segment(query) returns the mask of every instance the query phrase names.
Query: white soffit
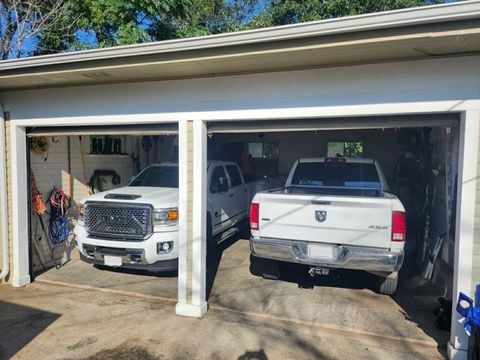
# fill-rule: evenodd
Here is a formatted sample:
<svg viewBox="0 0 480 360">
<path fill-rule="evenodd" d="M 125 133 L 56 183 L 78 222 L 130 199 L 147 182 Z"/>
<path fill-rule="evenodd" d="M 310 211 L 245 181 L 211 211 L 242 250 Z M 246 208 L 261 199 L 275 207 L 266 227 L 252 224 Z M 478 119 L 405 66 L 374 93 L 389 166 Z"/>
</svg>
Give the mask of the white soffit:
<svg viewBox="0 0 480 360">
<path fill-rule="evenodd" d="M 288 70 L 353 64 L 476 54 L 480 54 L 480 0 L 453 3 L 354 16 L 247 31 L 110 48 L 42 56 L 14 60 L 0 61 L 0 90 L 7 90 L 64 86 L 174 79 Z"/>
</svg>

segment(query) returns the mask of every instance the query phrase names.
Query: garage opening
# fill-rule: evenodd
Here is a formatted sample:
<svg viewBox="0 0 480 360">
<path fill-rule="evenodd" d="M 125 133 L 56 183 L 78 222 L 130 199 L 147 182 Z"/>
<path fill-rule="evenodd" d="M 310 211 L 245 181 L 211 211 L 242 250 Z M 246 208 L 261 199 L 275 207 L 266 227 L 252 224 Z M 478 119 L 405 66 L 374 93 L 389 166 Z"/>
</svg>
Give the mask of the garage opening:
<svg viewBox="0 0 480 360">
<path fill-rule="evenodd" d="M 162 166 L 176 165 L 178 161 L 178 125 L 174 123 L 154 125 L 102 126 L 32 128 L 27 130 L 29 152 L 28 161 L 30 172 L 30 201 L 31 205 L 29 237 L 30 251 L 30 273 L 35 281 L 96 287 L 167 298 L 177 301 L 177 274 L 175 269 L 161 269 L 155 272 L 150 271 L 160 256 L 176 258 L 169 242 L 154 249 L 146 249 L 138 237 L 149 237 L 149 226 L 144 217 L 144 211 L 155 211 L 159 206 L 152 197 L 152 186 L 155 181 L 176 181 L 178 187 L 178 169 L 171 179 L 160 179 L 150 173 Z M 101 246 L 97 240 L 107 233 L 116 234 Z M 134 247 L 121 243 L 123 239 L 134 240 L 140 246 Z M 107 261 L 122 260 L 126 268 L 119 268 Z M 170 197 L 179 195 L 173 183 Z M 114 203 L 122 207 L 114 209 L 108 206 Z M 83 248 L 81 256 L 76 246 Z M 177 265 L 177 259 L 168 262 Z"/>
<path fill-rule="evenodd" d="M 288 262 L 280 262 L 273 277 L 269 271 L 262 275 L 252 271 L 251 251 L 249 245 L 250 231 L 245 230 L 216 245 L 216 251 L 211 251 L 207 263 L 209 286 L 209 303 L 239 311 L 262 313 L 278 318 L 312 322 L 334 327 L 353 329 L 381 336 L 426 341 L 443 348 L 448 339 L 454 259 L 456 199 L 459 141 L 459 120 L 455 114 L 436 115 L 335 119 L 298 119 L 294 120 L 215 122 L 209 123 L 208 159 L 237 163 L 246 182 L 255 182 L 261 190 L 283 187 L 295 162 L 304 159 L 317 159 L 337 161 L 344 159 L 370 159 L 382 169 L 390 193 L 399 198 L 405 208 L 407 229 L 405 245 L 405 259 L 399 274 L 398 291 L 392 296 L 378 294 L 379 278 L 375 273 L 346 269 L 329 269 L 328 277 L 313 273 L 310 266 Z M 296 232 L 316 230 L 301 228 L 300 220 L 284 232 L 302 239 Z M 354 219 L 346 218 L 341 220 L 347 229 Z M 363 222 L 368 223 L 370 215 L 366 213 Z M 219 214 L 223 209 L 214 209 Z M 330 244 L 336 247 L 335 239 Z M 272 282 L 271 277 L 279 279 Z"/>
</svg>

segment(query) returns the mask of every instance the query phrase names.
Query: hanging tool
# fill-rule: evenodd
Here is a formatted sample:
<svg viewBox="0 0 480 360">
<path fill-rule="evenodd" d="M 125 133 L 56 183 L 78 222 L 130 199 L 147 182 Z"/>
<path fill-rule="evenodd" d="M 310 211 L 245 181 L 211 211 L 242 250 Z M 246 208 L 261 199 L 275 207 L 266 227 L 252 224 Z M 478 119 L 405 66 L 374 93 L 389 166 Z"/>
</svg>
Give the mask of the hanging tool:
<svg viewBox="0 0 480 360">
<path fill-rule="evenodd" d="M 30 150 L 34 155 L 39 156 L 44 160 L 42 161 L 47 161 L 50 147 L 50 142 L 48 138 L 49 137 L 33 137 L 30 141 Z"/>
<path fill-rule="evenodd" d="M 53 247 L 52 254 L 54 255 L 54 249 L 63 243 L 66 243 L 66 261 L 57 261 L 56 257 L 54 256 L 55 260 L 55 266 L 57 269 L 61 267 L 71 259 L 71 247 L 67 242 L 70 232 L 70 225 L 67 216 L 67 211 L 71 204 L 71 199 L 62 189 L 54 188 L 50 194 L 48 202 L 50 206 L 50 216 L 48 228 L 50 237 Z"/>
<path fill-rule="evenodd" d="M 88 184 L 86 172 L 85 158 L 84 153 L 83 147 L 82 136 L 78 136 L 79 140 L 80 153 L 81 159 L 82 170 L 83 178 L 83 184 L 82 191 L 84 196 L 88 196 Z"/>
<path fill-rule="evenodd" d="M 50 194 L 48 202 L 50 207 L 49 232 L 51 241 L 54 246 L 59 244 L 67 239 L 70 231 L 69 226 L 67 215 L 67 210 L 70 206 L 70 197 L 66 195 L 64 191 L 61 189 L 54 188 Z"/>
<path fill-rule="evenodd" d="M 436 238 L 436 241 L 432 244 L 428 244 L 427 255 L 428 263 L 423 273 L 424 278 L 428 280 L 432 279 L 433 275 L 433 271 L 445 238 L 447 234 L 445 233 Z"/>
<path fill-rule="evenodd" d="M 70 136 L 67 136 L 67 162 L 68 182 L 68 194 L 71 198 L 73 197 L 73 193 L 74 181 L 72 173 L 72 168 L 71 147 L 71 140 Z"/>
<path fill-rule="evenodd" d="M 32 205 L 32 209 L 36 215 L 37 215 L 42 228 L 43 234 L 39 239 L 40 242 L 43 236 L 47 239 L 47 243 L 53 255 L 52 247 L 49 240 L 49 236 L 46 230 L 45 225 L 43 221 L 42 215 L 46 212 L 47 208 L 42 195 L 39 191 L 37 187 L 33 171 L 30 168 L 30 180 Z M 46 255 L 43 249 L 38 245 L 37 240 L 33 240 L 33 244 L 36 250 L 40 260 L 44 268 L 47 269 L 47 264 Z M 54 260 L 54 256 L 51 257 L 50 261 Z"/>
</svg>

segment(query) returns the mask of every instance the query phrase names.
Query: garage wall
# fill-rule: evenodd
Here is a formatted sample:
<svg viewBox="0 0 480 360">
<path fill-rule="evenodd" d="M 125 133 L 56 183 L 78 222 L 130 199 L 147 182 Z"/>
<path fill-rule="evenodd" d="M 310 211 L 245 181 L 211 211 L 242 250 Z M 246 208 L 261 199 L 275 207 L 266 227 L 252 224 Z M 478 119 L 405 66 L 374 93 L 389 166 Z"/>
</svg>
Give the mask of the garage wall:
<svg viewBox="0 0 480 360">
<path fill-rule="evenodd" d="M 130 138 L 130 143 L 129 145 L 131 153 L 135 153 L 137 145 L 135 141 L 139 140 L 140 151 L 139 156 L 141 169 L 145 168 L 145 167 L 154 163 L 167 162 L 178 162 L 178 137 L 175 135 L 170 135 L 168 136 L 164 136 L 152 137 L 152 148 L 148 154 L 142 149 L 141 144 L 141 137 L 137 138 L 139 139 Z"/>
<path fill-rule="evenodd" d="M 430 137 L 430 142 L 432 145 L 432 163 L 438 170 L 433 178 L 436 189 L 435 201 L 432 213 L 432 219 L 431 234 L 435 236 L 446 233 L 447 235 L 444 241 L 440 257 L 452 270 L 454 266 L 455 244 L 451 226 L 452 212 L 455 206 L 453 199 L 455 195 L 455 178 L 457 174 L 458 142 L 458 128 L 454 127 L 448 131 L 444 128 L 433 128 Z"/>
<path fill-rule="evenodd" d="M 120 187 L 126 185 L 133 174 L 133 165 L 132 160 L 129 155 L 103 155 L 89 154 L 89 136 L 82 137 L 85 165 L 85 174 L 83 174 L 81 161 L 80 142 L 77 136 L 71 136 L 71 165 L 72 175 L 74 179 L 73 184 L 73 197 L 74 203 L 88 195 L 88 187 L 84 187 L 84 182 L 89 180 L 95 169 L 114 170 L 121 176 L 121 182 Z M 32 171 L 34 172 L 38 188 L 46 197 L 53 187 L 61 188 L 68 192 L 69 181 L 68 172 L 68 163 L 67 136 L 54 137 L 58 143 L 53 143 L 50 137 L 50 148 L 46 162 L 41 156 L 37 156 L 31 153 L 30 159 Z M 106 180 L 105 189 L 112 188 L 111 179 L 107 177 Z"/>
<path fill-rule="evenodd" d="M 383 130 L 358 130 L 303 132 L 289 132 L 265 133 L 259 134 L 255 133 L 245 134 L 214 134 L 211 140 L 217 143 L 254 142 L 264 142 L 277 143 L 279 147 L 279 173 L 285 176 L 287 176 L 293 164 L 298 158 L 307 157 L 321 157 L 326 156 L 327 143 L 338 141 L 360 141 L 365 143 L 364 157 L 376 159 L 381 165 L 386 177 L 393 177 L 395 174 L 395 163 L 391 159 L 396 159 L 400 156 L 402 148 L 397 142 L 394 129 L 387 129 Z"/>
<path fill-rule="evenodd" d="M 71 229 L 75 224 L 77 217 L 76 205 L 82 199 L 89 196 L 89 187 L 84 185 L 89 180 L 95 169 L 102 170 L 114 170 L 121 178 L 120 186 L 126 186 L 134 173 L 133 163 L 130 155 L 99 155 L 89 154 L 89 147 L 90 141 L 88 136 L 83 136 L 82 140 L 85 162 L 85 175 L 82 167 L 80 147 L 80 142 L 78 136 L 71 136 L 71 173 L 73 178 L 72 205 L 68 212 Z M 62 189 L 69 195 L 68 151 L 66 136 L 49 137 L 50 147 L 46 160 L 41 156 L 30 153 L 30 165 L 35 177 L 38 190 L 47 202 L 50 193 L 54 187 Z M 46 263 L 51 259 L 50 254 L 51 249 L 46 237 L 42 232 L 38 217 L 32 214 L 32 235 L 39 246 Z M 34 247 L 32 251 L 34 271 L 42 268 L 41 263 L 38 257 L 38 253 Z M 104 191 L 115 187 L 111 182 L 111 177 L 105 177 Z M 64 250 L 61 246 L 55 253 L 56 259 L 61 259 L 64 255 Z M 42 219 L 47 227 L 49 217 L 45 214 Z"/>
<path fill-rule="evenodd" d="M 395 109 L 399 113 L 411 111 L 408 103 L 425 103 L 424 112 L 455 111 L 456 107 L 463 105 L 464 100 L 480 99 L 478 63 L 479 58 L 474 56 L 417 61 L 353 66 L 346 67 L 193 79 L 59 88 L 18 91 L 0 94 L 0 99 L 6 110 L 11 112 L 12 120 L 34 119 L 47 122 L 56 119 L 56 124 L 97 124 L 108 119 L 108 124 L 141 122 L 189 120 L 232 120 L 245 118 L 250 116 L 268 118 L 288 118 L 295 113 L 299 116 L 309 116 L 309 109 L 322 109 L 322 116 L 353 116 Z M 431 101 L 449 101 L 441 106 L 435 106 Z"/>
</svg>

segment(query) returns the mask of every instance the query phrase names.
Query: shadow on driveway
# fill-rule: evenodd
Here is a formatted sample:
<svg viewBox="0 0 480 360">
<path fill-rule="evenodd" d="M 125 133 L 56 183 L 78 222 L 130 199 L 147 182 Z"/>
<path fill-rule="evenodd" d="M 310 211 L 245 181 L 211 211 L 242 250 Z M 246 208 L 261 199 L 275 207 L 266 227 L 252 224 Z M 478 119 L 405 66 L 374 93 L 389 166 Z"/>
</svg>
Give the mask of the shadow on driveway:
<svg viewBox="0 0 480 360">
<path fill-rule="evenodd" d="M 7 302 L 0 301 L 0 359 L 10 359 L 19 351 L 41 333 L 61 316 L 60 314 L 37 309 Z"/>
</svg>

